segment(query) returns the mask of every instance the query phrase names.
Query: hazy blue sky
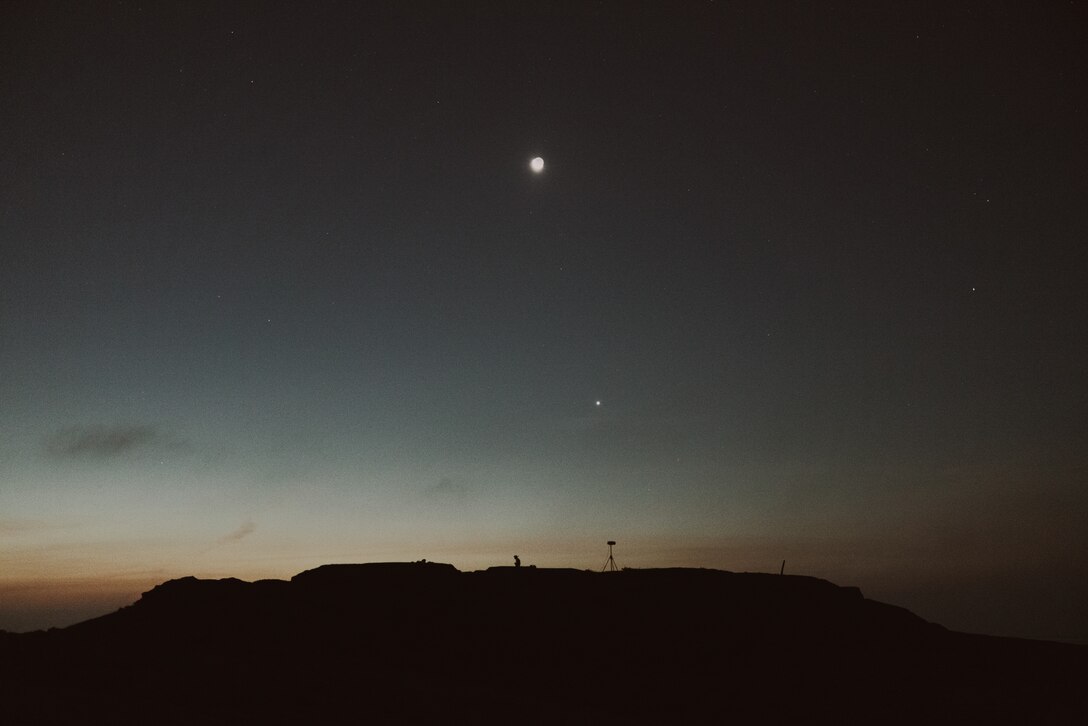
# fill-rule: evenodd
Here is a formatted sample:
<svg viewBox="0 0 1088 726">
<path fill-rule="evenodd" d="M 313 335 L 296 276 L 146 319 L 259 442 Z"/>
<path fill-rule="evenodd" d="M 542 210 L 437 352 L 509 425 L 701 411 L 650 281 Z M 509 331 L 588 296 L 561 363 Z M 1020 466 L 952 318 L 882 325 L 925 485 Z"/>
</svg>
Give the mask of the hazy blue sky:
<svg viewBox="0 0 1088 726">
<path fill-rule="evenodd" d="M 285 577 L 322 563 L 430 558 L 468 569 L 513 562 L 600 568 L 613 538 L 620 566 L 703 566 L 816 574 L 958 629 L 1088 641 L 1088 436 L 1086 432 L 1088 169 L 1083 5 L 838 3 L 263 3 L 7 2 L 0 12 L 0 629 L 58 625 L 113 609 L 169 576 Z"/>
</svg>

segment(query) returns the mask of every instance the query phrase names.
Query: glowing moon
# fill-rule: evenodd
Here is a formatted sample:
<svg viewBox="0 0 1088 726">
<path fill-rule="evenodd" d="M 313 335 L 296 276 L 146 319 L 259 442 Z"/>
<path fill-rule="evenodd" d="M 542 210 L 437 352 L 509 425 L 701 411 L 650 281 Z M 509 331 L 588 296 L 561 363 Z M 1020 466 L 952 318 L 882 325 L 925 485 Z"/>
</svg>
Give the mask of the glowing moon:
<svg viewBox="0 0 1088 726">
<path fill-rule="evenodd" d="M 530 163 L 530 167 L 534 173 L 541 173 L 544 168 L 544 161 L 541 157 L 537 157 L 532 159 Z"/>
</svg>

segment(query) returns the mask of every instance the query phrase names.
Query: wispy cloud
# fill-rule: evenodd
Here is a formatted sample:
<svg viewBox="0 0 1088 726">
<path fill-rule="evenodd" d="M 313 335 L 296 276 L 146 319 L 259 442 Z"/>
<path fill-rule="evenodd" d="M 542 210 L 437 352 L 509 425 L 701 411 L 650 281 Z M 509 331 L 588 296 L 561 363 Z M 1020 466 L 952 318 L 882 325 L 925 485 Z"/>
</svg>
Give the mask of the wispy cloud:
<svg viewBox="0 0 1088 726">
<path fill-rule="evenodd" d="M 154 425 L 138 423 L 132 424 L 73 426 L 58 431 L 45 439 L 44 446 L 46 455 L 58 460 L 107 461 L 136 456 L 191 455 L 196 449 L 191 442 L 176 437 Z"/>
<path fill-rule="evenodd" d="M 426 494 L 431 497 L 449 499 L 464 499 L 469 493 L 467 486 L 448 477 L 442 477 L 437 484 L 430 486 L 426 488 Z"/>
<path fill-rule="evenodd" d="M 250 520 L 240 525 L 237 529 L 222 537 L 218 541 L 219 544 L 225 544 L 239 541 L 246 537 L 256 530 L 256 524 Z"/>
<path fill-rule="evenodd" d="M 38 532 L 45 530 L 56 529 L 58 525 L 45 522 L 39 520 L 7 517 L 0 517 L 0 536 L 12 536 Z"/>
<path fill-rule="evenodd" d="M 121 425 L 119 426 L 79 426 L 63 429 L 47 439 L 46 450 L 50 455 L 58 458 L 109 459 L 166 443 L 155 427 L 147 425 Z"/>
</svg>

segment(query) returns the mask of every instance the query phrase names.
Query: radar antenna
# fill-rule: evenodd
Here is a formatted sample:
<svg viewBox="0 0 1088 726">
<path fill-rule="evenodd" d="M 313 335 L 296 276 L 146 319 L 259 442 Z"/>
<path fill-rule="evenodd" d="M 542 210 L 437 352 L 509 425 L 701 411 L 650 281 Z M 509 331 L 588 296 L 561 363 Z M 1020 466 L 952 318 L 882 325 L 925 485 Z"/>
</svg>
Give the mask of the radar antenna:
<svg viewBox="0 0 1088 726">
<path fill-rule="evenodd" d="M 617 543 L 611 540 L 607 542 L 609 550 L 609 555 L 601 572 L 610 571 L 614 572 L 619 570 L 613 556 L 613 547 Z"/>
</svg>

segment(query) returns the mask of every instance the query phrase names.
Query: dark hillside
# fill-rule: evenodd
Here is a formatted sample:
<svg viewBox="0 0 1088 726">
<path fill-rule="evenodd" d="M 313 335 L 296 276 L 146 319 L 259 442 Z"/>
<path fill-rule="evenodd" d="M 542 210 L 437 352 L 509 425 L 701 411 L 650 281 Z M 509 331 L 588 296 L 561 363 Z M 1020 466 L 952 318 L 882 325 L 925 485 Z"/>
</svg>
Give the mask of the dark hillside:
<svg viewBox="0 0 1088 726">
<path fill-rule="evenodd" d="M 521 722 L 578 723 L 623 722 L 827 722 L 1075 721 L 1088 705 L 1080 690 L 1088 673 L 1088 647 L 955 634 L 899 608 L 865 599 L 859 591 L 812 578 L 685 569 L 633 570 L 611 573 L 523 568 L 461 573 L 448 564 L 330 565 L 301 573 L 289 582 L 179 579 L 157 586 L 129 608 L 66 629 L 0 639 L 5 693 L 0 723 L 20 723 Z"/>
</svg>

